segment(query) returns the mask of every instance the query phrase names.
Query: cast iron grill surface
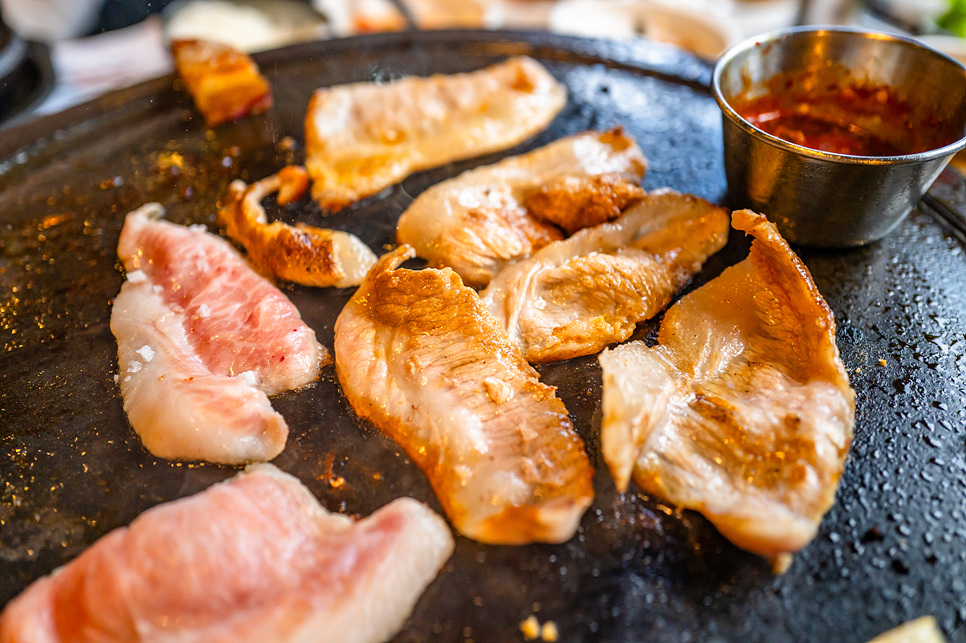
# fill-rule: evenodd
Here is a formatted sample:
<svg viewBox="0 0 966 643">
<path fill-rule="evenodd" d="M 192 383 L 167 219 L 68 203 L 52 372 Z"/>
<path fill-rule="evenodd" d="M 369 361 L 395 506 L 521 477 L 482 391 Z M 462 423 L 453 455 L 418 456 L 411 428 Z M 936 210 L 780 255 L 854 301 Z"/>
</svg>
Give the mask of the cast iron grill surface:
<svg viewBox="0 0 966 643">
<path fill-rule="evenodd" d="M 101 536 L 157 504 L 194 493 L 236 473 L 232 467 L 164 461 L 147 454 L 127 422 L 118 390 L 116 344 L 108 326 L 111 304 L 124 279 L 114 252 L 125 213 L 149 201 L 160 201 L 173 222 L 215 224 L 216 205 L 232 179 L 257 180 L 303 158 L 303 117 L 314 88 L 346 82 L 473 70 L 514 54 L 528 54 L 544 63 L 570 90 L 568 105 L 548 130 L 517 148 L 420 173 L 336 215 L 325 215 L 307 201 L 285 208 L 269 207 L 274 217 L 352 231 L 380 253 L 392 243 L 396 219 L 416 194 L 441 179 L 586 129 L 622 126 L 637 139 L 651 163 L 644 187 L 667 186 L 720 202 L 725 194 L 720 114 L 709 92 L 710 65 L 668 46 L 649 42 L 619 43 L 522 32 L 424 32 L 379 35 L 306 44 L 260 54 L 257 61 L 275 89 L 276 107 L 264 115 L 208 131 L 172 77 L 161 78 L 3 133 L 0 142 L 0 602 L 4 605 L 33 580 L 68 562 Z M 855 438 L 837 498 L 816 539 L 777 577 L 764 561 L 729 544 L 698 514 L 680 511 L 635 491 L 617 495 L 599 451 L 601 378 L 595 355 L 540 367 L 542 379 L 557 387 L 594 462 L 597 498 L 568 544 L 498 547 L 458 538 L 455 554 L 419 602 L 397 641 L 521 641 L 519 623 L 531 615 L 557 623 L 561 641 L 865 641 L 902 621 L 933 613 L 951 641 L 966 641 L 966 262 L 961 244 L 939 222 L 917 210 L 891 236 L 865 248 L 835 252 L 799 250 L 837 318 L 839 348 L 857 395 Z M 272 398 L 290 425 L 289 443 L 274 463 L 300 478 L 329 510 L 364 515 L 405 494 L 441 509 L 425 478 L 394 443 L 352 412 L 329 365 L 315 386 Z M 352 289 L 314 289 L 282 286 L 327 348 L 333 346 L 333 324 Z M 733 232 L 726 248 L 710 260 L 691 287 L 706 281 L 747 254 L 748 241 Z M 966 203 L 961 177 L 947 172 L 940 195 L 948 206 Z M 652 336 L 656 323 L 643 325 L 636 337 Z"/>
</svg>

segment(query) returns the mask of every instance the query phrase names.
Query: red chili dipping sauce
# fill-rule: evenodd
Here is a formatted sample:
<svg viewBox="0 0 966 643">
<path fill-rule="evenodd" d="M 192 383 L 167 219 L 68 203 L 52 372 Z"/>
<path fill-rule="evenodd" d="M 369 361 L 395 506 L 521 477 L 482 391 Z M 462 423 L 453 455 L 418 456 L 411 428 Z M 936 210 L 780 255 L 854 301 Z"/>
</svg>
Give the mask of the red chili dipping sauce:
<svg viewBox="0 0 966 643">
<path fill-rule="evenodd" d="M 837 154 L 864 156 L 895 156 L 908 153 L 854 124 L 835 122 L 811 115 L 807 110 L 771 110 L 768 106 L 752 104 L 739 113 L 754 126 L 772 135 L 804 147 Z"/>
<path fill-rule="evenodd" d="M 935 117 L 928 114 L 917 113 L 889 87 L 856 84 L 845 77 L 820 84 L 804 77 L 780 76 L 769 81 L 767 94 L 750 97 L 740 95 L 728 101 L 739 115 L 756 127 L 772 135 L 795 144 L 821 151 L 845 155 L 866 156 L 894 156 L 917 153 L 947 144 Z"/>
</svg>

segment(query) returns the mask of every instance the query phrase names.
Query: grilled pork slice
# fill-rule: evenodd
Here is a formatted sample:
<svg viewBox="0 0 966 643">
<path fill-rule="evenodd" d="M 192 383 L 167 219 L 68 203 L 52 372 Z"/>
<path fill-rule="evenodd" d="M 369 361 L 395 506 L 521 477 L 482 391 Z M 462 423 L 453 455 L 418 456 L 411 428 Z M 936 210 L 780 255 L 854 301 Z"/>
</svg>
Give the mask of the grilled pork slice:
<svg viewBox="0 0 966 643">
<path fill-rule="evenodd" d="M 746 210 L 733 213 L 733 226 L 755 237 L 748 257 L 670 307 L 662 322 L 656 347 L 633 342 L 605 352 L 599 357 L 603 372 L 602 452 L 620 490 L 626 489 L 630 476 L 648 492 L 704 514 L 724 535 L 740 547 L 772 559 L 779 568 L 815 537 L 822 516 L 832 504 L 851 440 L 854 421 L 854 397 L 836 346 L 833 316 L 804 265 L 765 217 Z"/>
<path fill-rule="evenodd" d="M 675 293 L 688 283 L 709 256 L 721 249 L 727 241 L 728 217 L 724 210 L 700 198 L 667 190 L 650 192 L 615 221 L 579 231 L 570 238 L 550 244 L 528 258 L 506 267 L 481 294 L 483 301 L 531 363 L 552 361 L 598 352 L 609 344 L 628 339 L 638 324 L 663 311 Z"/>
<path fill-rule="evenodd" d="M 397 267 L 414 253 L 406 245 L 381 258 L 341 313 L 335 327 L 336 368 L 342 387 L 353 408 L 398 442 L 429 479 L 452 524 L 466 536 L 488 543 L 564 542 L 571 537 L 593 497 L 591 465 L 564 406 L 551 386 L 545 386 L 476 296 L 451 270 L 405 270 Z"/>
<path fill-rule="evenodd" d="M 922 616 L 899 625 L 873 638 L 867 643 L 946 643 L 946 640 L 934 616 Z"/>
<path fill-rule="evenodd" d="M 409 498 L 399 499 L 360 521 L 327 512 L 297 479 L 268 464 L 259 464 L 194 496 L 153 507 L 125 527 L 113 530 L 64 567 L 34 582 L 0 614 L 0 643 L 89 641 L 110 642 L 300 642 L 376 642 L 386 640 L 401 628 L 423 590 L 432 581 L 453 550 L 453 539 L 445 522 L 428 508 Z"/>
<path fill-rule="evenodd" d="M 305 122 L 307 159 L 306 166 L 313 181 L 312 195 L 322 207 L 335 211 L 398 182 L 416 171 L 512 147 L 546 128 L 566 103 L 566 90 L 541 64 L 527 57 L 517 57 L 471 73 L 404 78 L 391 83 L 356 83 L 318 89 L 310 102 Z"/>
<path fill-rule="evenodd" d="M 244 53 L 222 44 L 203 40 L 179 39 L 172 42 L 171 47 L 176 70 L 209 128 L 250 115 L 264 112 L 272 106 L 272 95 L 270 86 L 250 57 Z"/>
<path fill-rule="evenodd" d="M 308 175 L 301 166 L 290 166 L 273 175 L 249 186 L 240 180 L 232 181 L 226 205 L 219 211 L 219 220 L 225 227 L 227 235 L 245 247 L 251 261 L 264 273 L 303 285 L 321 287 L 330 286 L 345 287 L 358 285 L 376 259 L 375 254 L 357 237 L 346 232 L 303 225 L 291 226 L 279 221 L 269 223 L 261 201 L 273 192 L 278 192 L 278 205 L 285 205 L 301 198 L 308 186 Z"/>
<path fill-rule="evenodd" d="M 508 263 L 528 256 L 537 249 L 564 237 L 557 225 L 569 232 L 615 218 L 633 200 L 644 196 L 639 184 L 646 170 L 647 161 L 633 139 L 616 130 L 608 133 L 587 132 L 561 139 L 530 152 L 505 159 L 495 164 L 471 170 L 431 187 L 422 193 L 401 216 L 397 228 L 397 242 L 411 246 L 434 267 L 452 267 L 470 286 L 484 286 Z"/>
<path fill-rule="evenodd" d="M 148 450 L 161 458 L 194 459 L 230 464 L 270 460 L 283 450 L 288 430 L 283 417 L 273 410 L 267 396 L 311 383 L 330 357 L 284 294 L 250 268 L 229 243 L 198 226 L 184 227 L 160 220 L 164 210 L 157 204 L 149 204 L 127 215 L 118 246 L 118 254 L 128 274 L 112 309 L 111 329 L 118 342 L 119 384 L 128 418 Z"/>
</svg>

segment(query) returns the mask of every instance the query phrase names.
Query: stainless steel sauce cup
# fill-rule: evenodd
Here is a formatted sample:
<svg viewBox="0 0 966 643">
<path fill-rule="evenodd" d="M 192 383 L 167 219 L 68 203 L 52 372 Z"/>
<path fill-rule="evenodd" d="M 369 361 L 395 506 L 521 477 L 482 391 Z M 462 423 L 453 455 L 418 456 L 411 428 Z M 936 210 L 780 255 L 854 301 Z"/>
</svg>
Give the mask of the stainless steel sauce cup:
<svg viewBox="0 0 966 643">
<path fill-rule="evenodd" d="M 732 47 L 718 60 L 713 75 L 713 93 L 722 111 L 725 161 L 729 206 L 750 207 L 768 216 L 791 243 L 824 247 L 848 247 L 866 244 L 884 237 L 905 218 L 955 153 L 966 147 L 966 66 L 910 38 L 839 27 L 800 27 L 763 34 Z M 840 82 L 843 68 L 855 81 L 886 87 L 910 107 L 909 131 L 927 132 L 938 144 L 930 149 L 892 156 L 858 156 L 825 152 L 795 144 L 762 131 L 738 114 L 732 102 L 775 90 L 774 78 L 794 74 L 808 87 L 821 88 L 823 83 Z M 878 132 L 887 141 L 889 132 Z"/>
</svg>

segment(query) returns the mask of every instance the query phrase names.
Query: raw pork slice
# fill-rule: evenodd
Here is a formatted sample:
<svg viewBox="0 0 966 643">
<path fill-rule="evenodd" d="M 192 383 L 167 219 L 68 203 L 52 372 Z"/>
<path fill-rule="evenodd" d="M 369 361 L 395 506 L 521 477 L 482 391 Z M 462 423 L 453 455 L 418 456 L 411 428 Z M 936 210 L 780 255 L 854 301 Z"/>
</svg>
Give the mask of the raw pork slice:
<svg viewBox="0 0 966 643">
<path fill-rule="evenodd" d="M 634 140 L 619 130 L 609 132 L 586 132 L 561 139 L 527 153 L 469 171 L 431 187 L 418 196 L 400 218 L 397 229 L 397 242 L 413 246 L 419 256 L 428 260 L 432 267 L 452 267 L 468 286 L 484 286 L 508 263 L 528 256 L 536 250 L 564 236 L 558 226 L 568 233 L 616 218 L 627 205 L 645 194 L 640 184 L 648 163 Z"/>
<path fill-rule="evenodd" d="M 347 398 L 360 416 L 370 420 L 398 442 L 429 479 L 452 524 L 466 536 L 488 543 L 566 542 L 573 534 L 593 497 L 592 468 L 562 402 L 555 395 L 555 389 L 540 382 L 538 376 L 481 303 L 475 291 L 464 285 L 453 271 L 396 269 L 413 251 L 405 245 L 380 259 L 342 312 L 335 326 L 336 369 Z"/>
<path fill-rule="evenodd" d="M 596 353 L 609 344 L 629 339 L 638 324 L 658 314 L 703 265 L 707 258 L 725 246 L 728 234 L 728 217 L 725 210 L 695 196 L 664 190 L 651 192 L 614 222 L 581 230 L 566 240 L 555 242 L 501 271 L 480 296 L 532 364 Z"/>
<path fill-rule="evenodd" d="M 471 73 L 404 78 L 388 83 L 363 82 L 318 89 L 310 101 L 305 122 L 307 169 L 313 181 L 312 196 L 323 207 L 335 211 L 398 182 L 416 171 L 509 148 L 544 130 L 566 103 L 566 90 L 540 63 L 522 55 Z"/>
<path fill-rule="evenodd" d="M 202 226 L 184 227 L 160 220 L 164 210 L 157 204 L 149 204 L 127 215 L 117 249 L 128 275 L 112 308 L 111 329 L 118 341 L 119 381 L 125 412 L 147 449 L 159 457 L 236 464 L 270 460 L 283 450 L 288 430 L 283 417 L 272 409 L 267 395 L 304 386 L 314 380 L 329 356 L 286 295 L 252 270 L 228 242 L 204 230 Z"/>
<path fill-rule="evenodd" d="M 259 464 L 198 494 L 151 508 L 127 526 L 108 533 L 70 563 L 32 584 L 0 613 L 0 643 L 132 642 L 183 643 L 339 643 L 384 641 L 400 630 L 419 597 L 453 551 L 453 539 L 445 521 L 423 505 L 409 498 L 398 499 L 357 523 L 345 515 L 328 513 L 298 480 L 269 464 Z"/>
<path fill-rule="evenodd" d="M 250 259 L 263 273 L 304 285 L 319 287 L 333 286 L 342 287 L 357 286 L 376 260 L 376 255 L 357 237 L 347 232 L 299 224 L 294 227 L 277 220 L 269 223 L 261 201 L 273 192 L 278 192 L 278 205 L 286 205 L 301 198 L 308 186 L 308 175 L 301 166 L 287 166 L 276 174 L 249 185 L 240 180 L 231 182 L 226 205 L 219 210 L 219 220 L 225 227 L 226 234 L 245 247 Z"/>
<path fill-rule="evenodd" d="M 601 447 L 619 490 L 626 489 L 630 476 L 648 492 L 682 506 L 700 511 L 728 538 L 741 547 L 771 559 L 779 569 L 815 536 L 820 520 L 832 504 L 851 440 L 854 421 L 854 397 L 836 346 L 834 317 L 814 284 L 807 269 L 765 217 L 746 210 L 733 213 L 733 226 L 755 236 L 749 257 L 680 300 L 667 311 L 660 328 L 657 347 L 634 341 L 600 355 L 603 372 Z"/>
</svg>

